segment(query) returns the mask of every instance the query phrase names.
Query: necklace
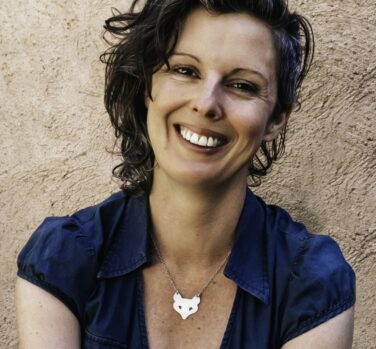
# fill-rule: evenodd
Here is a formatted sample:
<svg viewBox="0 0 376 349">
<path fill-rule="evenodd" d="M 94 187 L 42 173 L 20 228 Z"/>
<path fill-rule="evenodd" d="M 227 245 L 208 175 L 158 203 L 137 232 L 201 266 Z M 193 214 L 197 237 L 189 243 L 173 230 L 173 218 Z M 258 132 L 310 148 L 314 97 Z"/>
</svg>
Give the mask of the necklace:
<svg viewBox="0 0 376 349">
<path fill-rule="evenodd" d="M 210 284 L 222 268 L 226 262 L 231 252 L 231 248 L 223 261 L 209 279 L 200 292 L 196 294 L 193 298 L 184 298 L 179 291 L 174 280 L 171 273 L 168 268 L 166 263 L 163 258 L 152 234 L 151 233 L 151 238 L 155 249 L 157 253 L 158 258 L 162 264 L 164 271 L 171 283 L 175 291 L 173 297 L 173 309 L 178 313 L 179 313 L 183 320 L 187 319 L 191 315 L 198 311 L 198 306 L 201 300 L 201 296 L 202 294 Z"/>
</svg>

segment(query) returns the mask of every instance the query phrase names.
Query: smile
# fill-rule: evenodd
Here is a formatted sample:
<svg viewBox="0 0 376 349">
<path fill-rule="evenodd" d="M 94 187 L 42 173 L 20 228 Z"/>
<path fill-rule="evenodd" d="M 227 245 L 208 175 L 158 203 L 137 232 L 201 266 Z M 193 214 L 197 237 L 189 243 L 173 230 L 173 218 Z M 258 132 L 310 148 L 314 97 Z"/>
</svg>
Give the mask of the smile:
<svg viewBox="0 0 376 349">
<path fill-rule="evenodd" d="M 179 129 L 180 134 L 184 139 L 192 144 L 197 145 L 203 147 L 213 148 L 221 146 L 226 143 L 226 140 L 222 138 L 213 136 L 202 135 L 198 134 L 187 128 L 182 126 L 180 126 L 180 131 Z"/>
</svg>

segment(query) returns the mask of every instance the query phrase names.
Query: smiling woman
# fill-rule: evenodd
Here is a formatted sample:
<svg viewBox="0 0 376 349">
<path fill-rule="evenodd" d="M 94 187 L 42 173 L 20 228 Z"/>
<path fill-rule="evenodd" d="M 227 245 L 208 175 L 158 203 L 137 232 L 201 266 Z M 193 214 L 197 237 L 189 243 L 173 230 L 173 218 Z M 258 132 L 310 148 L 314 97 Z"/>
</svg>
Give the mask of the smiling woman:
<svg viewBox="0 0 376 349">
<path fill-rule="evenodd" d="M 311 234 L 279 207 L 267 205 L 248 189 L 249 181 L 253 183 L 266 174 L 272 163 L 282 154 L 287 121 L 297 101 L 299 89 L 312 59 L 313 39 L 309 24 L 304 18 L 288 10 L 286 0 L 240 1 L 148 0 L 138 13 L 135 0 L 129 13 L 116 15 L 106 22 L 106 29 L 118 39 L 102 57 L 106 65 L 106 107 L 121 144 L 122 163 L 114 169 L 114 174 L 122 180 L 122 190 L 99 204 L 79 211 L 69 217 L 47 218 L 34 234 L 19 255 L 17 298 L 21 348 L 230 348 L 234 349 L 315 348 L 351 348 L 355 279 L 351 267 L 346 263 L 336 242 L 327 236 Z"/>
<path fill-rule="evenodd" d="M 197 8 L 190 13 L 181 29 L 178 41 L 172 54 L 165 65 L 152 75 L 151 96 L 145 99 L 148 111 L 147 124 L 148 135 L 158 165 L 153 172 L 154 182 L 166 177 L 170 186 L 172 179 L 180 183 L 208 186 L 220 185 L 221 190 L 226 190 L 225 182 L 232 186 L 238 181 L 241 188 L 245 187 L 249 164 L 263 141 L 272 140 L 279 134 L 286 122 L 286 113 L 282 114 L 276 120 L 270 119 L 277 101 L 276 55 L 272 34 L 268 27 L 259 20 L 247 14 L 231 13 L 221 15 L 209 13 L 204 8 Z M 208 137 L 212 139 L 212 146 L 207 147 Z"/>
</svg>

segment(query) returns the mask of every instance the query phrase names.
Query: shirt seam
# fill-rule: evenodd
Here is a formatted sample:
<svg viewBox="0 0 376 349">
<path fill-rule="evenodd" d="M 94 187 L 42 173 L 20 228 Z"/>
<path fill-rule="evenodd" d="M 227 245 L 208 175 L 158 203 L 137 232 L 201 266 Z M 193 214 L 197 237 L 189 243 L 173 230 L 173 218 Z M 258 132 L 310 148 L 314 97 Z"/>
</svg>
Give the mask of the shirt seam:
<svg viewBox="0 0 376 349">
<path fill-rule="evenodd" d="M 321 324 L 339 314 L 349 308 L 355 304 L 355 296 L 351 295 L 344 300 L 336 303 L 332 305 L 328 308 L 323 311 L 321 311 L 314 316 L 308 319 L 303 321 L 296 329 L 289 334 L 285 336 L 281 343 L 281 346 L 290 340 Z"/>
<path fill-rule="evenodd" d="M 140 334 L 142 346 L 142 348 L 147 349 L 149 348 L 148 338 L 146 324 L 145 314 L 144 307 L 143 286 L 142 271 L 138 271 L 137 275 L 136 276 L 137 290 L 138 314 L 139 318 L 138 323 L 140 330 Z"/>
<path fill-rule="evenodd" d="M 85 329 L 85 334 L 88 335 L 89 338 L 94 341 L 101 344 L 110 344 L 111 346 L 115 346 L 118 348 L 120 348 L 125 349 L 129 347 L 125 344 L 122 344 L 112 339 L 106 337 L 98 336 L 92 333 L 87 329 Z"/>
<path fill-rule="evenodd" d="M 67 306 L 69 310 L 73 313 L 78 320 L 81 325 L 82 323 L 81 318 L 79 314 L 76 309 L 76 307 L 72 299 L 59 289 L 55 287 L 49 283 L 34 276 L 29 274 L 22 270 L 18 270 L 17 275 L 27 281 L 37 286 L 51 294 L 60 300 L 63 304 Z"/>
<path fill-rule="evenodd" d="M 297 254 L 293 261 L 291 266 L 290 275 L 288 279 L 288 287 L 292 279 L 296 278 L 299 273 L 297 269 L 301 265 L 300 260 L 301 260 L 308 249 L 308 243 L 312 238 L 312 236 L 306 236 L 300 238 L 301 244 L 299 247 Z"/>
</svg>

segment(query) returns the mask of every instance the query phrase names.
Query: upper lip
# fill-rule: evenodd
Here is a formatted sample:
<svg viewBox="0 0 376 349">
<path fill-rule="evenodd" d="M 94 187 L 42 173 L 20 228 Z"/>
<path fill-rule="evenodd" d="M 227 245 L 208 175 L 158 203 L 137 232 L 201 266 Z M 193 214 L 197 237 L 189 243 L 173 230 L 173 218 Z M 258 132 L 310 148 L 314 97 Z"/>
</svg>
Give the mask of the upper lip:
<svg viewBox="0 0 376 349">
<path fill-rule="evenodd" d="M 180 130 L 180 127 L 183 127 L 190 130 L 195 133 L 199 134 L 200 136 L 204 136 L 209 137 L 216 138 L 221 140 L 227 142 L 228 138 L 223 134 L 216 131 L 214 131 L 210 129 L 198 127 L 183 123 L 179 123 L 181 124 L 175 124 L 174 126 Z"/>
</svg>

